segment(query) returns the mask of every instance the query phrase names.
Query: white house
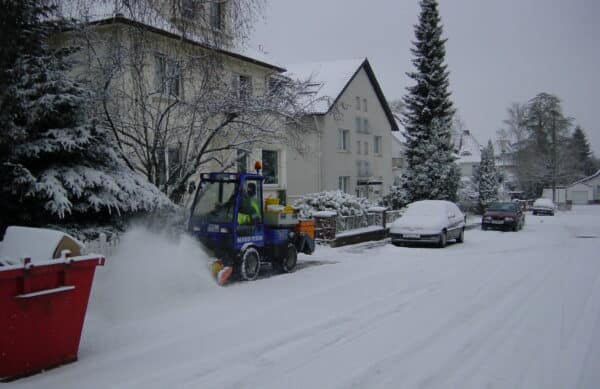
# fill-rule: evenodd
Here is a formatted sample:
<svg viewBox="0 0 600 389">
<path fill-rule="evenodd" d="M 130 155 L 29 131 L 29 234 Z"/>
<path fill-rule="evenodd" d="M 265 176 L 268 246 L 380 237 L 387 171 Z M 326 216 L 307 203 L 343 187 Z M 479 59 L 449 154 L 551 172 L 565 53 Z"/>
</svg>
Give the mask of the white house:
<svg viewBox="0 0 600 389">
<path fill-rule="evenodd" d="M 464 130 L 455 141 L 455 146 L 457 150 L 458 158 L 456 162 L 459 166 L 461 173 L 461 177 L 466 178 L 471 178 L 474 172 L 481 162 L 481 146 L 475 137 L 471 134 L 469 130 Z"/>
<path fill-rule="evenodd" d="M 394 176 L 392 172 L 392 148 L 393 140 L 392 131 L 399 131 L 398 126 L 368 60 L 364 59 L 356 59 L 319 63 L 302 64 L 288 66 L 288 76 L 294 79 L 305 80 L 312 79 L 313 92 L 310 97 L 313 101 L 307 121 L 315 131 L 304 138 L 305 152 L 299 153 L 282 147 L 274 151 L 277 155 L 281 169 L 281 184 L 273 190 L 286 190 L 289 202 L 305 194 L 338 189 L 351 194 L 374 199 L 384 194 L 394 182 Z"/>
<path fill-rule="evenodd" d="M 398 131 L 396 132 L 392 132 L 392 143 L 391 147 L 392 151 L 392 171 L 394 179 L 394 185 L 400 185 L 402 175 L 406 169 L 406 165 L 407 165 L 405 153 L 406 148 L 405 141 L 402 131 Z"/>
<path fill-rule="evenodd" d="M 574 204 L 581 204 L 600 203 L 600 170 L 594 174 L 570 185 L 566 189 L 566 195 L 567 201 L 571 201 Z"/>
</svg>

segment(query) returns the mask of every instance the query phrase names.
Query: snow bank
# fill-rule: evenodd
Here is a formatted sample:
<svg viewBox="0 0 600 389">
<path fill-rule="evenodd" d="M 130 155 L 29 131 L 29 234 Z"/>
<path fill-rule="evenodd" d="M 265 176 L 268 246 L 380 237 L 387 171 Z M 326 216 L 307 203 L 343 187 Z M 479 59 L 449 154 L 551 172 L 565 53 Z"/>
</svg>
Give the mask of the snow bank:
<svg viewBox="0 0 600 389">
<path fill-rule="evenodd" d="M 105 267 L 97 269 L 91 297 L 89 314 L 113 321 L 120 321 L 143 317 L 170 310 L 187 300 L 191 299 L 207 290 L 217 287 L 209 272 L 209 257 L 194 239 L 188 236 L 183 236 L 175 241 L 166 236 L 150 232 L 143 228 L 138 227 L 130 230 L 123 235 L 121 242 L 114 256 L 107 260 Z"/>
</svg>

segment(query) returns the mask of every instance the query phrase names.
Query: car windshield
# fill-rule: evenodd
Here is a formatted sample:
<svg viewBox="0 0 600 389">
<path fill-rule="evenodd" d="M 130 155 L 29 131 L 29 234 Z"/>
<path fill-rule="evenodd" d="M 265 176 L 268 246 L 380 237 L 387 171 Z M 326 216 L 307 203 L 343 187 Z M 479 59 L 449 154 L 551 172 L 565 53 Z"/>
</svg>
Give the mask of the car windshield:
<svg viewBox="0 0 600 389">
<path fill-rule="evenodd" d="M 488 211 L 489 211 L 510 212 L 515 211 L 516 206 L 512 203 L 493 203 L 488 207 Z"/>
<path fill-rule="evenodd" d="M 199 222 L 208 223 L 233 223 L 233 217 L 236 193 L 237 193 L 237 183 L 233 182 L 211 181 L 206 181 L 202 183 L 202 188 L 197 197 L 192 216 Z"/>
</svg>

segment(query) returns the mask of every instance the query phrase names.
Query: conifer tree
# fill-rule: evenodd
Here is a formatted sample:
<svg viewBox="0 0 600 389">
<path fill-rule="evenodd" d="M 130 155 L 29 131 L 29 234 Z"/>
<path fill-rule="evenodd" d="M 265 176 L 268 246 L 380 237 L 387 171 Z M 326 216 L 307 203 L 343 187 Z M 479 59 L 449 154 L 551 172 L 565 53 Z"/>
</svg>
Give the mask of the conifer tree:
<svg viewBox="0 0 600 389">
<path fill-rule="evenodd" d="M 81 224 L 107 221 L 111 216 L 152 210 L 171 204 L 158 190 L 141 176 L 127 168 L 119 159 L 111 145 L 109 134 L 86 118 L 86 106 L 89 100 L 89 93 L 66 75 L 68 67 L 61 57 L 51 52 L 45 44 L 44 9 L 37 6 L 42 2 L 28 1 L 23 3 L 11 2 L 16 8 L 25 3 L 37 8 L 28 10 L 32 16 L 20 27 L 30 39 L 39 43 L 19 52 L 12 66 L 6 71 L 7 87 L 0 105 L 3 114 L 0 118 L 5 142 L 0 155 L 0 197 L 2 213 L 0 228 L 10 224 L 41 225 L 66 219 Z"/>
<path fill-rule="evenodd" d="M 495 165 L 493 144 L 490 139 L 487 146 L 482 150 L 481 157 L 481 162 L 479 168 L 478 180 L 479 190 L 479 207 L 481 212 L 485 211 L 489 204 L 498 200 L 498 191 L 499 187 L 498 176 L 498 172 Z"/>
<path fill-rule="evenodd" d="M 406 152 L 408 167 L 404 177 L 404 184 L 410 201 L 425 199 L 444 199 L 456 201 L 460 175 L 455 163 L 451 138 L 452 121 L 454 112 L 453 105 L 450 99 L 449 84 L 447 67 L 444 63 L 446 39 L 442 38 L 442 27 L 436 0 L 420 0 L 421 11 L 418 24 L 414 27 L 416 38 L 412 52 L 415 57 L 413 61 L 416 71 L 407 74 L 417 84 L 408 88 L 408 93 L 404 98 L 405 106 L 404 123 L 406 128 L 407 148 Z"/>
<path fill-rule="evenodd" d="M 593 160 L 593 155 L 588 141 L 584 131 L 580 126 L 576 126 L 570 140 L 571 151 L 575 173 L 579 178 L 591 175 L 596 172 L 596 166 Z"/>
</svg>

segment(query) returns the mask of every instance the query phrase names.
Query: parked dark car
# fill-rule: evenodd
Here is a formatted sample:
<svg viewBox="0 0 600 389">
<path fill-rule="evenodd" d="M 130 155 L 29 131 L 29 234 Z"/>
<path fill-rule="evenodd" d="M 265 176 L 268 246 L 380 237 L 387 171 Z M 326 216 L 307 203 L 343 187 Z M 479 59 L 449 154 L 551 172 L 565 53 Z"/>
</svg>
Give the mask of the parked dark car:
<svg viewBox="0 0 600 389">
<path fill-rule="evenodd" d="M 516 231 L 522 229 L 525 223 L 525 216 L 519 204 L 512 202 L 495 202 L 490 204 L 482 218 L 482 230 L 486 230 L 492 228 Z"/>
</svg>

